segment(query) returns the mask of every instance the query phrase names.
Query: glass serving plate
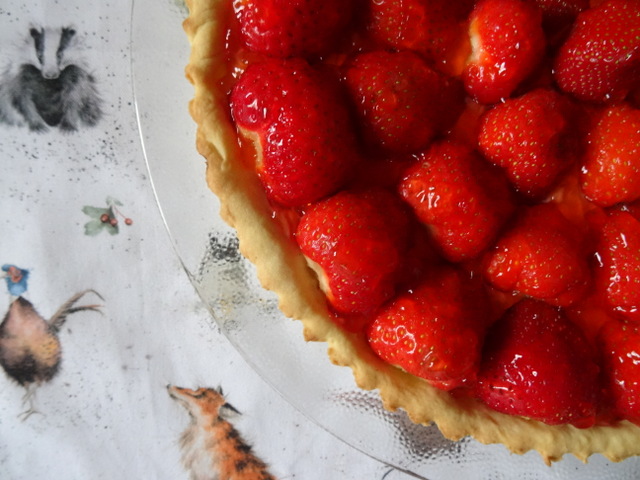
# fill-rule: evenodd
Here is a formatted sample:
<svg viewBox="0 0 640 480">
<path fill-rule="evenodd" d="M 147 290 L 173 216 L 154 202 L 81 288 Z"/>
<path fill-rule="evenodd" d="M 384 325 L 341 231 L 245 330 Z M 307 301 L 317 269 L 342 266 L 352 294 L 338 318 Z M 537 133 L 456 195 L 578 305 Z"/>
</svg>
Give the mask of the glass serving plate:
<svg viewBox="0 0 640 480">
<path fill-rule="evenodd" d="M 634 457 L 616 465 L 595 454 L 586 465 L 571 455 L 548 468 L 534 451 L 521 456 L 511 454 L 501 445 L 483 445 L 469 438 L 454 443 L 445 439 L 435 426 L 426 427 L 413 424 L 403 412 L 390 413 L 384 409 L 375 392 L 362 391 L 356 387 L 350 369 L 332 365 L 328 359 L 325 345 L 321 343 L 306 343 L 303 339 L 301 323 L 285 318 L 278 309 L 275 296 L 261 288 L 256 278 L 253 266 L 238 253 L 236 234 L 218 216 L 219 203 L 205 184 L 205 162 L 195 150 L 195 125 L 189 116 L 187 105 L 194 91 L 183 75 L 189 55 L 189 45 L 181 25 L 188 12 L 180 0 L 134 0 L 131 30 L 134 95 L 141 137 L 151 180 L 160 210 L 174 246 L 188 276 L 217 323 L 230 341 L 260 375 L 303 414 L 340 439 L 370 456 L 415 476 L 435 480 L 455 478 L 476 479 L 636 479 L 640 466 L 640 459 Z"/>
</svg>

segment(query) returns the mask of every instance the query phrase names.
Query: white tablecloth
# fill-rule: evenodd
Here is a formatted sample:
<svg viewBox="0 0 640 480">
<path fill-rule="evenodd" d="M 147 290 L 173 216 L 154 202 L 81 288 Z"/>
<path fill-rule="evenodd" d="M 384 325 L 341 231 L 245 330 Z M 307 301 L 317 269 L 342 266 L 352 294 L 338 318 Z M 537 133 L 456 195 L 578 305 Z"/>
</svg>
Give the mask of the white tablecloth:
<svg viewBox="0 0 640 480">
<path fill-rule="evenodd" d="M 181 463 L 179 437 L 189 422 L 188 413 L 167 395 L 167 383 L 193 388 L 222 386 L 229 402 L 244 414 L 233 422 L 278 479 L 397 479 L 409 477 L 354 450 L 303 417 L 257 376 L 217 329 L 186 277 L 172 248 L 154 198 L 139 139 L 131 82 L 130 49 L 130 1 L 47 1 L 25 2 L 3 0 L 0 5 L 0 60 L 10 73 L 22 64 L 38 61 L 30 28 L 73 27 L 80 44 L 62 53 L 63 60 L 82 66 L 95 80 L 94 88 L 101 102 L 99 111 L 94 108 L 94 124 L 70 115 L 68 126 L 77 126 L 77 131 L 63 131 L 61 122 L 39 133 L 24 125 L 9 125 L 7 114 L 0 123 L 0 158 L 3 166 L 0 181 L 0 265 L 14 266 L 13 273 L 28 270 L 25 292 L 13 291 L 29 301 L 41 316 L 48 320 L 70 296 L 93 288 L 104 300 L 89 291 L 76 305 L 100 304 L 101 313 L 83 310 L 70 314 L 59 333 L 63 361 L 55 377 L 37 387 L 33 402 L 37 412 L 25 418 L 19 415 L 29 407 L 22 399 L 26 391 L 5 372 L 0 370 L 0 479 L 187 479 L 190 475 Z M 4 315 L 16 298 L 3 281 L 0 308 Z M 104 213 L 117 219 L 116 227 L 99 220 Z M 43 56 L 56 54 L 43 48 Z"/>
</svg>

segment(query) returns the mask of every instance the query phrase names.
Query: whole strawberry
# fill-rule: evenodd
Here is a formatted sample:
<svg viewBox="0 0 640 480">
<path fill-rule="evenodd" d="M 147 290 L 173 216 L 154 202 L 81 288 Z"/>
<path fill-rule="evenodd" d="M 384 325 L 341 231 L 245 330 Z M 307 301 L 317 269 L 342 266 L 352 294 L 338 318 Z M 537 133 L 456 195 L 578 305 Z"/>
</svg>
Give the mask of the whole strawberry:
<svg viewBox="0 0 640 480">
<path fill-rule="evenodd" d="M 621 104 L 605 109 L 596 125 L 588 134 L 588 141 L 580 177 L 581 186 L 584 193 L 590 200 L 599 205 L 606 207 L 625 202 L 632 202 L 640 198 L 640 111 L 625 104 Z"/>
<path fill-rule="evenodd" d="M 565 317 L 560 310 L 540 301 L 525 299 L 512 306 L 488 331 L 478 378 L 477 395 L 486 405 L 499 412 L 526 417 L 552 425 L 569 423 L 582 429 L 594 425 L 598 394 L 597 381 L 599 370 L 590 347 L 581 331 Z"/>
<path fill-rule="evenodd" d="M 640 80 L 640 3 L 636 0 L 608 0 L 582 13 L 578 17 L 570 35 L 560 49 L 555 62 L 555 78 L 559 87 L 582 101 L 599 102 L 606 102 L 623 99 L 634 85 Z"/>
<path fill-rule="evenodd" d="M 640 221 L 627 211 L 613 211 L 609 215 L 601 230 L 596 255 L 598 263 L 595 274 L 598 291 L 603 295 L 612 309 L 620 315 L 632 320 L 640 321 Z"/>
<path fill-rule="evenodd" d="M 606 324 L 600 332 L 598 340 L 606 391 L 608 397 L 614 408 L 614 415 L 640 424 L 640 364 L 638 360 L 638 345 L 640 345 L 640 327 L 637 323 L 613 320 Z"/>
<path fill-rule="evenodd" d="M 462 77 L 467 92 L 479 102 L 485 104 L 492 104 L 510 96 L 517 86 L 535 70 L 544 55 L 546 43 L 542 25 L 542 15 L 537 7 L 521 0 L 479 0 L 470 16 L 469 33 L 471 40 L 472 50 Z"/>
<path fill-rule="evenodd" d="M 402 202 L 392 194 L 384 190 L 370 190 L 365 192 L 344 191 L 311 206 L 302 216 L 296 232 L 296 238 L 302 252 L 317 272 L 323 289 L 331 306 L 340 314 L 371 314 L 394 294 L 400 271 L 404 264 L 404 255 L 408 242 L 409 217 Z"/>
<path fill-rule="evenodd" d="M 487 323 L 487 299 L 484 290 L 455 269 L 447 267 L 431 271 L 418 286 L 398 296 L 378 314 L 368 330 L 368 342 L 376 354 L 386 361 L 424 379 L 437 388 L 448 390 L 474 382 L 480 360 L 480 354 Z"/>
<path fill-rule="evenodd" d="M 367 14 L 366 27 L 370 35 L 385 47 L 391 46 L 396 50 L 409 50 L 417 52 L 436 65 L 437 69 L 452 75 L 459 74 L 460 66 L 468 42 L 465 29 L 466 19 L 474 0 L 459 0 L 455 1 L 443 0 L 366 0 Z"/>
<path fill-rule="evenodd" d="M 487 112 L 481 120 L 478 144 L 481 152 L 493 163 L 503 168 L 511 182 L 518 191 L 531 198 L 541 198 L 549 192 L 560 176 L 575 159 L 578 141 L 574 132 L 575 127 L 570 102 L 555 91 L 548 89 L 536 89 L 516 98 L 508 99 Z"/>
<path fill-rule="evenodd" d="M 349 179 L 359 158 L 354 127 L 335 79 L 324 72 L 314 69 L 302 59 L 281 60 L 271 59 L 261 63 L 254 63 L 246 69 L 231 93 L 231 112 L 236 123 L 245 136 L 257 141 L 257 171 L 270 199 L 285 206 L 298 207 L 317 200 L 333 193 Z"/>
<path fill-rule="evenodd" d="M 500 170 L 487 163 L 476 153 L 464 144 L 445 141 L 433 144 L 428 150 L 417 156 L 417 163 L 409 168 L 399 186 L 399 190 L 403 198 L 413 209 L 418 218 L 429 227 L 437 244 L 446 258 L 455 262 L 469 259 L 478 255 L 490 245 L 497 235 L 499 230 L 513 211 L 513 198 L 506 179 Z"/>
<path fill-rule="evenodd" d="M 354 4 L 352 0 L 236 0 L 233 5 L 239 22 L 241 35 L 246 45 L 250 50 L 278 57 L 311 57 L 331 52 L 351 21 Z"/>
<path fill-rule="evenodd" d="M 588 253 L 583 246 L 575 226 L 562 215 L 554 204 L 547 203 L 535 206 L 520 215 L 514 225 L 504 232 L 487 255 L 486 277 L 493 286 L 506 292 L 515 291 L 557 305 L 567 306 L 580 299 L 585 293 L 590 277 L 590 271 L 588 263 Z"/>
<path fill-rule="evenodd" d="M 462 86 L 452 79 L 436 72 L 417 54 L 407 51 L 396 53 L 381 51 L 375 51 L 357 55 L 346 71 L 345 78 L 348 89 L 360 121 L 365 139 L 374 151 L 381 149 L 387 152 L 408 153 L 425 147 L 436 134 L 443 132 L 452 126 L 463 108 Z"/>
</svg>

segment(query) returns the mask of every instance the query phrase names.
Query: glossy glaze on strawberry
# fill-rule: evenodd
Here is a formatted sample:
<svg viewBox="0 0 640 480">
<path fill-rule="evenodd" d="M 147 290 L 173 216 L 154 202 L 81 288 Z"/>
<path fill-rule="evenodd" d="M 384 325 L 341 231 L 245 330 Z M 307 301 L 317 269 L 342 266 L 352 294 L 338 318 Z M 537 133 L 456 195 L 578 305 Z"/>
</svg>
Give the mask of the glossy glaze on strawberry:
<svg viewBox="0 0 640 480">
<path fill-rule="evenodd" d="M 377 354 L 390 363 L 426 380 L 435 387 L 446 390 L 473 384 L 480 364 L 481 350 L 488 321 L 488 299 L 482 285 L 467 277 L 465 273 L 450 267 L 444 267 L 434 270 L 424 277 L 420 284 L 401 294 L 383 308 L 370 325 L 367 333 L 370 345 Z"/>
<path fill-rule="evenodd" d="M 603 371 L 605 393 L 608 397 L 614 415 L 618 418 L 626 418 L 640 425 L 640 366 L 638 348 L 640 341 L 640 325 L 633 322 L 613 320 L 604 326 L 599 337 L 599 347 Z"/>
<path fill-rule="evenodd" d="M 399 186 L 400 195 L 413 209 L 417 217 L 431 229 L 434 238 L 446 258 L 455 262 L 475 258 L 493 242 L 502 226 L 513 212 L 512 198 L 505 179 L 498 170 L 491 167 L 474 151 L 464 145 L 454 142 L 433 143 L 430 149 L 418 156 L 417 163 L 408 169 Z"/>
<path fill-rule="evenodd" d="M 277 57 L 286 58 L 295 56 L 302 57 L 314 57 L 330 52 L 340 38 L 340 34 L 350 22 L 356 2 L 349 0 L 234 0 L 234 7 L 240 26 L 240 30 L 244 43 L 250 50 Z"/>
<path fill-rule="evenodd" d="M 600 294 L 606 298 L 610 307 L 621 316 L 630 320 L 640 321 L 640 221 L 628 212 L 622 211 L 613 211 L 608 216 L 600 232 L 597 256 L 599 262 L 595 274 L 598 289 Z"/>
<path fill-rule="evenodd" d="M 466 53 L 466 19 L 473 5 L 473 0 L 459 0 L 454 2 L 447 0 L 381 0 L 373 2 L 363 2 L 366 32 L 376 44 L 399 51 L 412 51 L 423 55 L 425 59 L 433 63 L 441 71 L 448 73 L 459 71 L 459 55 Z"/>
<path fill-rule="evenodd" d="M 520 302 L 506 312 L 492 327 L 488 334 L 484 348 L 477 389 L 479 397 L 489 406 L 501 412 L 532 418 L 551 425 L 568 423 L 582 428 L 594 425 L 597 409 L 599 368 L 595 360 L 595 354 L 578 328 L 566 318 L 560 310 L 544 302 L 527 299 Z"/>
<path fill-rule="evenodd" d="M 378 50 L 355 56 L 349 64 L 344 75 L 366 144 L 374 151 L 381 149 L 390 153 L 411 153 L 424 148 L 438 134 L 445 132 L 452 127 L 463 109 L 462 86 L 460 82 L 437 72 L 418 54 L 408 51 L 392 53 L 385 51 Z"/>
<path fill-rule="evenodd" d="M 231 112 L 236 123 L 248 135 L 256 136 L 260 147 L 258 173 L 270 198 L 282 205 L 292 207 L 301 206 L 329 195 L 344 185 L 351 176 L 359 160 L 354 128 L 335 80 L 320 69 L 312 67 L 304 60 L 297 58 L 288 60 L 272 59 L 250 65 L 231 92 Z"/>
<path fill-rule="evenodd" d="M 640 198 L 640 110 L 625 104 L 608 107 L 600 112 L 597 122 L 588 133 L 586 152 L 582 163 L 580 180 L 582 189 L 586 197 L 600 206 L 608 207 L 624 202 L 632 202 Z"/>
<path fill-rule="evenodd" d="M 404 264 L 404 254 L 408 244 L 409 220 L 406 208 L 396 197 L 383 190 L 360 191 L 344 191 L 314 205 L 305 212 L 301 219 L 297 230 L 296 237 L 302 251 L 310 260 L 319 266 L 321 283 L 331 306 L 339 313 L 348 315 L 359 314 L 371 314 L 394 295 L 399 278 L 400 269 Z"/>
<path fill-rule="evenodd" d="M 560 49 L 554 64 L 554 76 L 560 88 L 564 91 L 583 101 L 596 102 L 620 101 L 637 85 L 640 78 L 640 2 L 626 0 L 607 0 L 599 5 L 583 12 L 577 18 L 572 32 Z"/>
<path fill-rule="evenodd" d="M 540 199 L 547 195 L 561 177 L 572 165 L 578 156 L 580 144 L 576 127 L 576 114 L 570 101 L 562 95 L 551 89 L 536 89 L 516 98 L 511 98 L 489 110 L 481 120 L 478 147 L 488 160 L 504 169 L 511 183 L 517 191 L 529 197 Z"/>
<path fill-rule="evenodd" d="M 582 298 L 589 287 L 590 271 L 587 252 L 581 238 L 584 233 L 580 231 L 562 215 L 554 204 L 547 203 L 528 208 L 520 214 L 511 227 L 504 232 L 487 254 L 485 276 L 494 287 L 507 292 L 516 292 L 545 301 L 553 305 L 567 306 Z"/>
<path fill-rule="evenodd" d="M 294 220 L 285 224 L 314 272 L 337 324 L 367 340 L 373 352 L 387 362 L 457 396 L 470 397 L 492 409 L 554 425 L 569 424 L 582 428 L 639 417 L 640 389 L 634 359 L 640 355 L 640 165 L 639 1 L 633 0 L 565 0 L 363 0 L 339 37 L 326 41 L 325 32 L 346 19 L 331 15 L 303 40 L 285 14 L 276 29 L 292 28 L 290 36 L 272 32 L 276 47 L 258 48 L 246 32 L 230 31 L 230 45 L 243 45 L 231 54 L 237 69 L 225 80 L 235 85 L 230 96 L 231 112 L 243 144 L 257 141 L 257 153 L 246 162 L 261 180 L 277 221 L 285 216 Z M 235 3 L 241 29 L 258 31 L 255 14 L 247 15 L 251 0 Z M 274 1 L 264 28 L 282 8 L 316 9 L 314 2 Z"/>
<path fill-rule="evenodd" d="M 471 39 L 472 51 L 462 76 L 467 93 L 481 103 L 492 104 L 510 96 L 519 84 L 531 74 L 542 60 L 545 48 L 545 41 L 542 26 L 542 14 L 536 7 L 520 0 L 479 0 L 470 16 L 469 33 Z"/>
</svg>

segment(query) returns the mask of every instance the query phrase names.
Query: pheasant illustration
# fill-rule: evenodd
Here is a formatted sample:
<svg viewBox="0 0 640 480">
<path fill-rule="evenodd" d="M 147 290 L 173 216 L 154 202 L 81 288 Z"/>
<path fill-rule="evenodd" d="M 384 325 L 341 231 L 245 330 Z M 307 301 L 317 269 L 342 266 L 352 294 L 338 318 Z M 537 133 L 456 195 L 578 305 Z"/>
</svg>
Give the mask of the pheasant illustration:
<svg viewBox="0 0 640 480">
<path fill-rule="evenodd" d="M 5 279 L 9 293 L 13 296 L 21 296 L 27 289 L 27 281 L 29 277 L 29 270 L 25 269 L 9 264 L 3 264 L 1 270 L 6 273 L 2 275 Z"/>
<path fill-rule="evenodd" d="M 58 373 L 61 361 L 61 344 L 57 334 L 69 315 L 84 310 L 99 311 L 100 305 L 91 305 L 75 306 L 78 301 L 86 294 L 90 292 L 102 299 L 100 295 L 93 290 L 86 290 L 75 294 L 61 306 L 55 314 L 48 320 L 42 317 L 28 300 L 19 295 L 12 303 L 0 326 L 0 364 L 7 374 L 11 378 L 26 389 L 24 404 L 28 402 L 29 408 L 20 415 L 25 419 L 36 412 L 33 401 L 33 395 L 40 384 L 50 381 Z"/>
<path fill-rule="evenodd" d="M 191 423 L 181 436 L 182 457 L 184 466 L 190 473 L 191 480 L 276 480 L 268 471 L 267 465 L 254 454 L 252 450 L 228 419 L 239 412 L 226 402 L 221 389 L 201 388 L 194 390 L 169 385 L 167 388 L 171 397 L 184 406 L 190 415 Z"/>
</svg>

